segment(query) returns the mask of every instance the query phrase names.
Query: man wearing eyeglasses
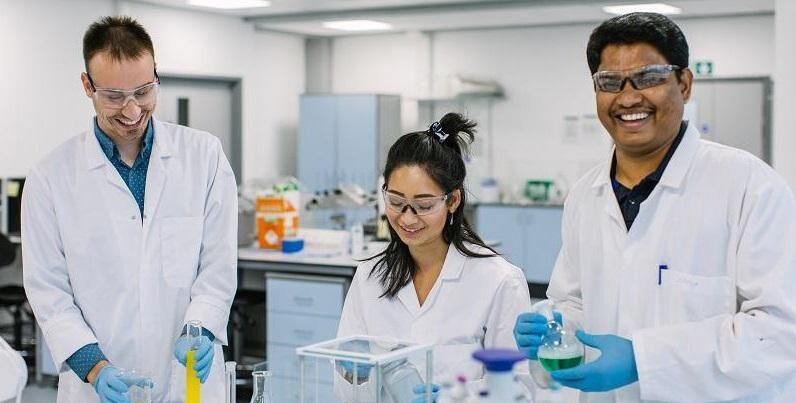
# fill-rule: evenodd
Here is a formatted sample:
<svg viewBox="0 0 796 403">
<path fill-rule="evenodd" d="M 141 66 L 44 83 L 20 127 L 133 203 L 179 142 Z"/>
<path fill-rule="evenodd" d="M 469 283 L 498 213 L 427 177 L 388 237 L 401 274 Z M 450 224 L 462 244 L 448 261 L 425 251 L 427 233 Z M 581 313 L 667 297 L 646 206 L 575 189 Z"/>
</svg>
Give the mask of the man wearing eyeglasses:
<svg viewBox="0 0 796 403">
<path fill-rule="evenodd" d="M 207 133 L 159 121 L 154 116 L 159 84 L 152 42 L 144 27 L 128 17 L 106 17 L 89 26 L 82 42 L 86 71 L 80 76 L 86 96 L 92 101 L 96 113 L 87 131 L 65 142 L 35 166 L 27 178 L 22 211 L 24 283 L 29 300 L 60 373 L 58 402 L 127 402 L 127 388 L 144 380 L 129 376 L 131 370 L 143 371 L 154 383 L 153 402 L 184 401 L 186 350 L 196 348 L 196 371 L 202 383 L 202 399 L 216 403 L 224 400 L 223 358 L 220 346 L 225 343 L 228 314 L 236 286 L 237 191 L 234 176 L 218 139 Z M 205 333 L 195 345 L 188 345 L 184 327 L 190 320 L 201 320 Z"/>
<path fill-rule="evenodd" d="M 547 293 L 562 313 L 564 325 L 573 324 L 581 341 L 590 347 L 585 365 L 550 373 L 555 382 L 581 391 L 581 402 L 681 401 L 786 402 L 796 397 L 796 203 L 790 189 L 770 167 L 749 153 L 700 139 L 696 127 L 683 119 L 684 104 L 689 100 L 693 80 L 688 65 L 688 45 L 680 28 L 665 16 L 649 13 L 634 13 L 609 19 L 594 30 L 587 46 L 588 64 L 592 71 L 598 116 L 615 143 L 609 159 L 588 173 L 574 187 L 566 200 L 563 219 L 562 246 Z M 521 314 L 514 331 L 517 343 L 530 359 L 535 358 L 544 321 L 536 313 Z"/>
</svg>

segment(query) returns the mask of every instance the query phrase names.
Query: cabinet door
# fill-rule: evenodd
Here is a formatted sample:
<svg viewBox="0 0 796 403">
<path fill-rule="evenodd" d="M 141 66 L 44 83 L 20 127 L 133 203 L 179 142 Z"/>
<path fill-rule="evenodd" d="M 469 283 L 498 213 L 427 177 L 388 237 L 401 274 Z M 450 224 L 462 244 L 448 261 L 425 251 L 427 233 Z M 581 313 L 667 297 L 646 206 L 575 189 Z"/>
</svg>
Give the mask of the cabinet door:
<svg viewBox="0 0 796 403">
<path fill-rule="evenodd" d="M 496 250 L 501 253 L 503 257 L 516 266 L 524 270 L 524 257 L 523 251 L 525 244 L 523 239 L 524 233 L 520 219 L 521 208 L 509 206 L 493 206 L 485 205 L 476 207 L 476 220 L 475 224 L 478 235 L 487 242 L 492 241 L 496 241 L 500 243 Z"/>
<path fill-rule="evenodd" d="M 562 209 L 553 207 L 527 207 L 522 213 L 522 219 L 524 234 L 524 259 L 522 267 L 529 282 L 543 284 L 548 284 L 561 246 L 561 231 Z"/>
<path fill-rule="evenodd" d="M 377 106 L 378 97 L 370 95 L 337 96 L 337 120 L 336 124 L 337 136 L 337 179 L 344 183 L 355 183 L 367 191 L 373 191 L 377 185 L 377 163 L 378 155 L 377 144 L 379 133 Z"/>
<path fill-rule="evenodd" d="M 300 100 L 300 116 L 297 152 L 298 164 L 297 170 L 298 178 L 308 191 L 326 190 L 337 186 L 337 181 L 334 175 L 336 168 L 336 120 L 336 101 L 334 97 L 328 96 L 302 96 Z M 270 150 L 262 150 L 267 153 Z"/>
</svg>

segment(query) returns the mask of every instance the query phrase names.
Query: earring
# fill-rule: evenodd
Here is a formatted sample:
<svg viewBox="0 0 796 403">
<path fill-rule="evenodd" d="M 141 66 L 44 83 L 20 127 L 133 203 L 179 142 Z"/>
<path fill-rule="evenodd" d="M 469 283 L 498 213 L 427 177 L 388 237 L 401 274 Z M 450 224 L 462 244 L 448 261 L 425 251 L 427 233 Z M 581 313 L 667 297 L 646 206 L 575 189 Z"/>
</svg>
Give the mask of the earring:
<svg viewBox="0 0 796 403">
<path fill-rule="evenodd" d="M 452 213 L 450 216 L 449 224 L 452 226 L 453 224 L 454 215 Z"/>
</svg>

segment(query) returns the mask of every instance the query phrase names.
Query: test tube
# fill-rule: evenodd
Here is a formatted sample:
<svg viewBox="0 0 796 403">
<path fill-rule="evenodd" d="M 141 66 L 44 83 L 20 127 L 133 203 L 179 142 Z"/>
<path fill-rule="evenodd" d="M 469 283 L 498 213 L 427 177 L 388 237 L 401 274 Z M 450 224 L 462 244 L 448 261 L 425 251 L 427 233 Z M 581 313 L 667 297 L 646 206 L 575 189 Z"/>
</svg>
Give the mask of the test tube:
<svg viewBox="0 0 796 403">
<path fill-rule="evenodd" d="M 190 348 L 186 355 L 186 403 L 200 403 L 200 380 L 194 368 L 196 363 L 195 356 L 197 347 L 198 348 L 202 334 L 202 325 L 200 321 L 196 320 L 192 320 L 187 323 L 186 336 L 188 340 Z"/>
<path fill-rule="evenodd" d="M 225 378 L 226 382 L 227 398 L 227 403 L 236 403 L 236 369 L 237 363 L 234 361 L 229 361 L 225 363 Z"/>
</svg>

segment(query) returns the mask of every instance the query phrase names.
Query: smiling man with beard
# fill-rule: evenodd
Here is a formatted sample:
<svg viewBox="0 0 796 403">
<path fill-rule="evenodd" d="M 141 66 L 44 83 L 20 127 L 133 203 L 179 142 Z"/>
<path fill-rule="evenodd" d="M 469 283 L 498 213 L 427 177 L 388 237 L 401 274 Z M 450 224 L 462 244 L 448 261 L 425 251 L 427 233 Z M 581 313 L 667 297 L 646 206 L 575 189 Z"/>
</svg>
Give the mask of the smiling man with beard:
<svg viewBox="0 0 796 403">
<path fill-rule="evenodd" d="M 546 295 L 560 307 L 563 320 L 583 329 L 577 336 L 590 348 L 585 365 L 550 373 L 559 384 L 582 391 L 581 402 L 681 401 L 787 402 L 796 395 L 796 275 L 796 203 L 788 186 L 768 165 L 746 152 L 700 139 L 696 127 L 683 119 L 684 104 L 689 100 L 694 77 L 688 67 L 688 43 L 678 26 L 667 17 L 651 13 L 634 13 L 609 19 L 594 30 L 587 45 L 587 56 L 593 79 L 598 116 L 616 145 L 605 162 L 587 173 L 573 188 L 566 201 L 563 215 L 562 246 Z M 514 331 L 517 343 L 530 359 L 535 359 L 544 320 L 538 313 L 521 314 Z"/>
<path fill-rule="evenodd" d="M 230 306 L 236 289 L 237 225 L 237 195 L 235 178 L 218 139 L 208 133 L 158 121 L 154 116 L 159 84 L 152 41 L 142 25 L 128 17 L 105 17 L 90 26 L 83 39 L 83 53 L 86 71 L 80 75 L 85 94 L 92 102 L 96 113 L 87 131 L 63 143 L 34 167 L 27 178 L 22 210 L 23 263 L 25 290 L 59 371 L 58 402 L 126 402 L 125 392 L 133 380 L 124 377 L 122 369 L 146 370 L 154 382 L 153 401 L 180 402 L 184 396 L 187 341 L 183 326 L 194 319 L 203 322 L 204 332 L 196 346 L 196 369 L 206 401 L 223 401 L 224 390 L 222 346 L 226 341 L 226 329 Z"/>
</svg>

